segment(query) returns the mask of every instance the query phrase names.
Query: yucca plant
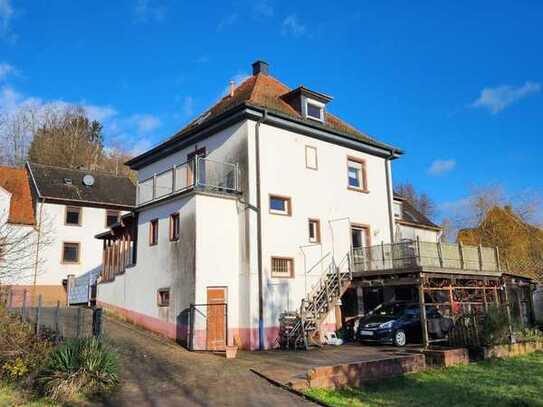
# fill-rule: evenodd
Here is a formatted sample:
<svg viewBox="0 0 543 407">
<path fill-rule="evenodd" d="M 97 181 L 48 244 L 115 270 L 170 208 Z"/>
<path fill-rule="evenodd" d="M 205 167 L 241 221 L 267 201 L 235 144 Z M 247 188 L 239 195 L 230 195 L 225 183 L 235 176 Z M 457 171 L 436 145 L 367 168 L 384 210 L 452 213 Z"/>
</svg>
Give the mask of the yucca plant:
<svg viewBox="0 0 543 407">
<path fill-rule="evenodd" d="M 89 395 L 110 391 L 119 381 L 119 371 L 117 357 L 103 342 L 95 338 L 89 338 L 68 341 L 63 344 L 53 351 L 46 366 L 40 374 L 37 382 L 43 393 L 54 400 L 70 400 L 78 393 Z"/>
</svg>

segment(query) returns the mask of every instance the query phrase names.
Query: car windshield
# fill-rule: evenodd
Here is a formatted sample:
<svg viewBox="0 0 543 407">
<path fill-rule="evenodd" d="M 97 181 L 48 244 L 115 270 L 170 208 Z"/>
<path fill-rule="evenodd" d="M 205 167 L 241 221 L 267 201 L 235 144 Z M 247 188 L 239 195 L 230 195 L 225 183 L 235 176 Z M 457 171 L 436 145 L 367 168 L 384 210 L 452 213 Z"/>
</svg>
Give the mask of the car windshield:
<svg viewBox="0 0 543 407">
<path fill-rule="evenodd" d="M 377 310 L 375 314 L 381 316 L 393 317 L 398 318 L 402 316 L 406 310 L 407 306 L 405 304 L 399 303 L 388 303 L 390 304 L 385 304 L 378 310 Z"/>
</svg>

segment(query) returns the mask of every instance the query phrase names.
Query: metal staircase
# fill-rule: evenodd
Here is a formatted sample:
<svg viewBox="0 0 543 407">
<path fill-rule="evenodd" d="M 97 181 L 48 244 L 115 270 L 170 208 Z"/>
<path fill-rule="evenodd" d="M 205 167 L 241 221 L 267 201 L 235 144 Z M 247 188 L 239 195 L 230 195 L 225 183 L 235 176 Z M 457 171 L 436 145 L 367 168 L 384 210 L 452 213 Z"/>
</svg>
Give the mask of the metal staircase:
<svg viewBox="0 0 543 407">
<path fill-rule="evenodd" d="M 302 301 L 299 311 L 295 312 L 286 312 L 280 315 L 280 330 L 278 339 L 281 349 L 308 349 L 310 345 L 321 345 L 315 338 L 320 329 L 321 324 L 335 305 L 337 301 L 351 285 L 352 277 L 352 259 L 349 252 L 338 265 L 333 259 L 318 282 Z"/>
</svg>

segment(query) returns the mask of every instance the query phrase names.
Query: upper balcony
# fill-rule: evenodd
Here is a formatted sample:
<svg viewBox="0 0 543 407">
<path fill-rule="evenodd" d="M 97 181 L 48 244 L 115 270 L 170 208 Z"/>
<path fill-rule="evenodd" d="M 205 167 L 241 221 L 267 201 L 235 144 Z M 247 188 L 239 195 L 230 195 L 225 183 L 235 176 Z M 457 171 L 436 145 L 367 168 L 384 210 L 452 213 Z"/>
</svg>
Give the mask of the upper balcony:
<svg viewBox="0 0 543 407">
<path fill-rule="evenodd" d="M 197 156 L 192 159 L 182 164 L 176 165 L 141 182 L 139 182 L 137 190 L 137 206 L 142 206 L 182 192 L 196 189 L 216 192 L 236 194 L 241 192 L 240 187 L 240 171 L 238 163 L 233 163 L 217 161 L 207 158 Z"/>
<path fill-rule="evenodd" d="M 383 274 L 399 272 L 411 272 L 415 271 L 462 274 L 475 274 L 494 275 L 501 274 L 500 262 L 498 249 L 479 246 L 470 246 L 459 244 L 427 242 L 418 240 L 411 240 L 390 244 L 383 244 L 369 247 L 353 248 L 353 272 L 364 275 L 373 274 Z"/>
</svg>

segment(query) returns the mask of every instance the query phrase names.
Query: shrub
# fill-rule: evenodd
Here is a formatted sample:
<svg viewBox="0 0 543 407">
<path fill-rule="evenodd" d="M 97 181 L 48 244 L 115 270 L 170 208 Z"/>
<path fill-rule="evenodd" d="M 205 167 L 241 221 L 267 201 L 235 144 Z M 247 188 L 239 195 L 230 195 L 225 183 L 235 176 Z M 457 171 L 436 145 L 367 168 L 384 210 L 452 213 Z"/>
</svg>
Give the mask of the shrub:
<svg viewBox="0 0 543 407">
<path fill-rule="evenodd" d="M 483 345 L 496 345 L 509 343 L 510 337 L 510 332 L 509 319 L 505 308 L 493 305 L 488 307 L 488 311 L 482 320 L 481 327 L 481 340 Z"/>
<path fill-rule="evenodd" d="M 68 341 L 56 348 L 51 354 L 47 365 L 41 372 L 37 380 L 37 384 L 42 392 L 53 400 L 71 400 L 78 393 L 89 395 L 110 391 L 118 382 L 118 363 L 116 355 L 97 338 L 88 338 Z"/>
<path fill-rule="evenodd" d="M 12 381 L 25 381 L 29 383 L 36 374 L 45 363 L 52 348 L 52 344 L 48 340 L 36 337 L 31 326 L 25 322 L 21 321 L 19 317 L 10 315 L 3 307 L 0 307 L 0 377 Z"/>
</svg>

